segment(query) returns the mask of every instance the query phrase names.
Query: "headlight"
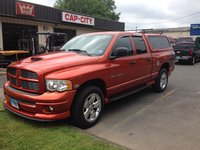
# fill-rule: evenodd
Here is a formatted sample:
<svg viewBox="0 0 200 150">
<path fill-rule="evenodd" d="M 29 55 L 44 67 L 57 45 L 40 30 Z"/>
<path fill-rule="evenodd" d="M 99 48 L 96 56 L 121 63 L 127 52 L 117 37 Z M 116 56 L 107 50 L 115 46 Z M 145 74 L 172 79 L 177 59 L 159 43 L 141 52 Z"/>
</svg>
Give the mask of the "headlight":
<svg viewBox="0 0 200 150">
<path fill-rule="evenodd" d="M 72 89 L 72 82 L 68 80 L 46 80 L 46 87 L 48 91 L 59 91 L 60 92 L 70 90 Z"/>
</svg>

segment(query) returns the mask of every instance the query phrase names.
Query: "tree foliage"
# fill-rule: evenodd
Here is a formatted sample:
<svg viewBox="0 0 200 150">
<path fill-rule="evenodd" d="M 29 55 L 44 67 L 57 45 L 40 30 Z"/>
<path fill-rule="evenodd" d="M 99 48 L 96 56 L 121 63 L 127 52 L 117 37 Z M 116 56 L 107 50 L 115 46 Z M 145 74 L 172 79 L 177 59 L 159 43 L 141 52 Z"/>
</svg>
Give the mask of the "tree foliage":
<svg viewBox="0 0 200 150">
<path fill-rule="evenodd" d="M 90 15 L 107 19 L 109 19 L 117 21 L 119 20 L 120 13 L 116 13 L 115 11 L 117 7 L 116 8 L 115 1 L 113 0 L 56 0 L 54 7 L 60 9 L 72 11 L 86 14 Z"/>
</svg>

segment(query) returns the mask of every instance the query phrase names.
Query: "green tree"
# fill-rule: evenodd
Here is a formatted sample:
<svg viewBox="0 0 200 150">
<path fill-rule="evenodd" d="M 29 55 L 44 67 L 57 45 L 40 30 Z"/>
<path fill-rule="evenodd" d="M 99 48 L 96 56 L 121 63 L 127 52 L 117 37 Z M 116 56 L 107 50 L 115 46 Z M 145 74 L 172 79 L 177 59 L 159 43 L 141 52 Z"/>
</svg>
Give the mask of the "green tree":
<svg viewBox="0 0 200 150">
<path fill-rule="evenodd" d="M 90 15 L 107 19 L 109 19 L 117 21 L 119 20 L 120 13 L 117 13 L 115 12 L 117 7 L 116 8 L 115 1 L 113 0 L 56 0 L 54 7 L 60 9 L 72 11 L 86 14 Z"/>
</svg>

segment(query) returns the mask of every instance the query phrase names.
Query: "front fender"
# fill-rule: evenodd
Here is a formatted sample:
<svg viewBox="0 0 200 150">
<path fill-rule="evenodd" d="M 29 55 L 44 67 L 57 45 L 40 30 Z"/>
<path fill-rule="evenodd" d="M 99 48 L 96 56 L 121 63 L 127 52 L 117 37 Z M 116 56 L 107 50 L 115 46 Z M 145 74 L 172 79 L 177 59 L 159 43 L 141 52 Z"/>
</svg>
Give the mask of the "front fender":
<svg viewBox="0 0 200 150">
<path fill-rule="evenodd" d="M 90 80 L 95 79 L 100 79 L 104 81 L 106 83 L 107 80 L 108 82 L 108 75 L 109 77 L 108 70 L 108 69 L 105 64 L 94 64 L 85 66 L 70 68 L 61 70 L 54 72 L 51 73 L 45 76 L 45 79 L 51 79 L 64 80 L 68 80 L 72 81 L 73 85 L 73 89 L 77 89 L 79 87 L 84 83 Z"/>
</svg>

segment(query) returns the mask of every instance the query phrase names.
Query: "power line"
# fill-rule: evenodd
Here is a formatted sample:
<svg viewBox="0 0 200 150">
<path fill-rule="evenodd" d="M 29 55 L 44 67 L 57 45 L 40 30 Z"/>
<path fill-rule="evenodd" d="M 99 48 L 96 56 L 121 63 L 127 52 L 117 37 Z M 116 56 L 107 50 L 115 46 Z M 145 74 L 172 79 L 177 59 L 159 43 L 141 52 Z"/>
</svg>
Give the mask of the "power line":
<svg viewBox="0 0 200 150">
<path fill-rule="evenodd" d="M 130 24 L 143 25 L 149 24 L 147 25 L 152 24 L 152 25 L 155 24 L 160 24 L 169 22 L 179 20 L 192 16 L 200 13 L 200 11 L 197 12 L 183 16 L 171 19 L 163 21 L 151 23 L 130 23 L 126 22 L 126 23 L 132 25 Z"/>
<path fill-rule="evenodd" d="M 174 18 L 175 19 L 170 19 L 165 21 L 152 23 L 150 24 L 159 24 L 169 22 L 178 20 L 192 16 L 200 13 L 200 11 L 190 14 L 180 17 Z"/>
</svg>

